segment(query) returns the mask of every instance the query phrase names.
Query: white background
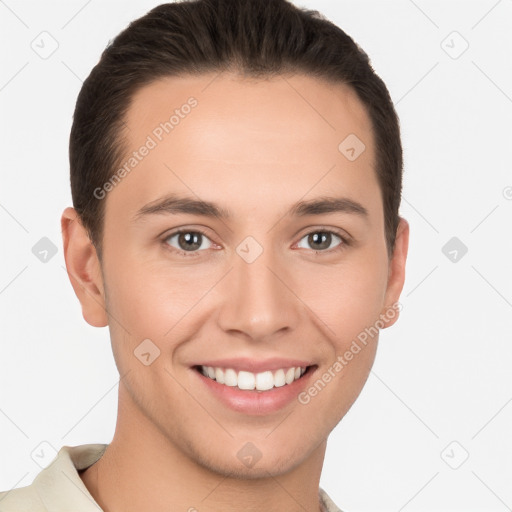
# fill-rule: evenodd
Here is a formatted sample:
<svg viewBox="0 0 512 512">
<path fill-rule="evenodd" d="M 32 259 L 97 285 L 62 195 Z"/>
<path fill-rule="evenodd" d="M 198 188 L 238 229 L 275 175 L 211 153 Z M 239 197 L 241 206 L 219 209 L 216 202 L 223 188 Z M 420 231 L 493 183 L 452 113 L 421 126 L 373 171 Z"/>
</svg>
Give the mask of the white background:
<svg viewBox="0 0 512 512">
<path fill-rule="evenodd" d="M 375 366 L 358 400 L 330 437 L 320 485 L 344 511 L 512 511 L 512 280 L 512 0 L 450 1 L 413 0 L 380 1 L 308 0 L 294 3 L 321 11 L 356 40 L 369 55 L 375 69 L 388 86 L 401 121 L 405 163 L 404 189 L 401 213 L 411 224 L 410 248 L 400 321 L 392 328 L 382 331 Z M 41 469 L 30 455 L 43 440 L 55 447 L 110 441 L 115 428 L 118 374 L 113 360 L 107 328 L 95 329 L 85 322 L 65 271 L 59 217 L 71 200 L 69 185 L 68 140 L 75 100 L 82 83 L 108 42 L 131 21 L 157 5 L 158 1 L 54 1 L 0 0 L 0 131 L 1 156 L 0 219 L 2 242 L 0 273 L 0 490 L 28 485 Z M 35 53 L 30 44 L 45 30 L 58 42 L 58 50 L 45 60 Z M 45 264 L 35 257 L 31 248 L 44 236 L 57 245 L 58 253 Z M 453 263 L 441 249 L 454 236 L 469 248 L 466 254 Z M 470 456 L 458 469 L 450 468 L 460 462 L 466 453 Z M 464 39 L 470 46 L 460 55 Z"/>
</svg>

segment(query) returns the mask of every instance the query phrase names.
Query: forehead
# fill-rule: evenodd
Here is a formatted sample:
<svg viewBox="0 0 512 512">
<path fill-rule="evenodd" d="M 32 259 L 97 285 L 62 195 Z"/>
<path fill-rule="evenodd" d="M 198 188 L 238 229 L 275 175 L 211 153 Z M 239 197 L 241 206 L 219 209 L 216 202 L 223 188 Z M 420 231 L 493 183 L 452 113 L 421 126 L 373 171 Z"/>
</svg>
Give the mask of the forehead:
<svg viewBox="0 0 512 512">
<path fill-rule="evenodd" d="M 375 187 L 374 152 L 371 122 L 365 108 L 351 88 L 343 84 L 334 84 L 304 75 L 282 76 L 257 80 L 224 73 L 162 78 L 140 89 L 133 97 L 125 118 L 126 163 L 134 151 L 144 146 L 152 147 L 143 158 L 139 157 L 128 178 L 110 195 L 114 203 L 122 187 L 125 200 L 135 208 L 153 200 L 160 194 L 178 189 L 201 198 L 230 197 L 244 206 L 250 190 L 255 209 L 278 192 L 287 204 L 296 201 L 310 190 L 319 194 L 330 192 L 334 184 L 343 186 L 361 198 L 368 194 L 369 184 Z M 365 150 L 355 159 L 350 159 L 341 151 L 347 149 L 346 140 L 358 151 Z"/>
<path fill-rule="evenodd" d="M 346 84 L 335 84 L 305 75 L 279 76 L 262 79 L 246 78 L 229 73 L 194 75 L 161 78 L 145 86 L 135 93 L 131 101 L 125 120 L 131 132 L 127 135 L 130 142 L 137 143 L 133 136 L 140 132 L 151 132 L 158 122 L 168 121 L 176 109 L 179 119 L 175 126 L 190 113 L 194 120 L 194 131 L 203 133 L 231 128 L 231 134 L 239 134 L 239 138 L 246 137 L 257 131 L 261 134 L 265 132 L 270 139 L 279 134 L 281 142 L 310 140 L 316 143 L 331 131 L 332 138 L 328 136 L 326 142 L 335 141 L 351 130 L 356 131 L 364 138 L 371 132 L 371 122 L 365 108 L 354 90 Z M 191 97 L 195 99 L 196 106 L 191 109 L 185 108 Z M 174 137 L 178 130 L 173 130 Z M 371 140 L 365 140 L 369 145 Z"/>
</svg>

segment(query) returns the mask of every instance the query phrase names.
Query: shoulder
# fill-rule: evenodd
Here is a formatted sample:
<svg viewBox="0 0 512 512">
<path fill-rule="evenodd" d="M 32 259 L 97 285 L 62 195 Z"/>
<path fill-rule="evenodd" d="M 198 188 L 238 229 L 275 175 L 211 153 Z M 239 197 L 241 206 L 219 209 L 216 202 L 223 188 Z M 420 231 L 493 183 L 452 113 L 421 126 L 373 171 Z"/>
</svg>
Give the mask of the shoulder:
<svg viewBox="0 0 512 512">
<path fill-rule="evenodd" d="M 30 485 L 0 492 L 0 512 L 44 512 L 60 510 L 72 510 L 76 512 L 97 512 L 99 508 L 80 478 L 78 471 L 87 468 L 101 457 L 107 446 L 106 444 L 87 444 L 76 446 L 63 446 L 51 462 L 38 474 Z"/>
<path fill-rule="evenodd" d="M 319 490 L 319 494 L 322 510 L 322 512 L 343 512 L 332 500 L 329 496 L 325 491 L 325 490 L 320 487 Z"/>
<path fill-rule="evenodd" d="M 32 485 L 17 488 L 7 491 L 0 492 L 0 512 L 46 512 L 47 509 Z"/>
</svg>

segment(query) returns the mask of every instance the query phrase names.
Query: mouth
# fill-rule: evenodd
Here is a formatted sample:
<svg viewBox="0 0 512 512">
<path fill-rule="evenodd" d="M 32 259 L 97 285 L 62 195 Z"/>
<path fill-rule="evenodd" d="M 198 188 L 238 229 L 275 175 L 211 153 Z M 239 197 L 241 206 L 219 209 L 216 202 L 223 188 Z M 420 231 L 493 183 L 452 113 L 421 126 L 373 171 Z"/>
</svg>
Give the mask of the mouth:
<svg viewBox="0 0 512 512">
<path fill-rule="evenodd" d="M 197 365 L 191 367 L 192 374 L 197 376 L 199 393 L 205 393 L 221 406 L 235 412 L 250 416 L 261 416 L 279 413 L 296 402 L 295 406 L 302 404 L 299 399 L 300 395 L 311 384 L 318 369 L 318 364 L 305 366 L 299 366 L 262 371 L 254 373 L 243 370 L 236 371 L 232 368 L 228 368 Z"/>
<path fill-rule="evenodd" d="M 233 368 L 217 367 L 201 365 L 195 365 L 192 368 L 206 378 L 220 385 L 242 391 L 258 393 L 268 392 L 279 388 L 288 387 L 308 376 L 317 368 L 317 365 L 286 367 L 258 372 L 253 372 L 242 370 L 237 371 Z"/>
</svg>

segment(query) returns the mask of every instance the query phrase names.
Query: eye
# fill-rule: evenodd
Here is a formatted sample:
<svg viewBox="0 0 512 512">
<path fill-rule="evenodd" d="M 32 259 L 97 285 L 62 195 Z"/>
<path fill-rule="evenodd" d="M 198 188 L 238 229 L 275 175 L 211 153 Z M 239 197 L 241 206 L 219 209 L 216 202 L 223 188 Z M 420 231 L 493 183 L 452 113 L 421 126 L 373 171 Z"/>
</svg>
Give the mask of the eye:
<svg viewBox="0 0 512 512">
<path fill-rule="evenodd" d="M 342 235 L 330 230 L 316 230 L 309 233 L 302 238 L 301 241 L 305 239 L 307 244 L 309 244 L 312 249 L 318 252 L 334 252 L 343 249 L 347 245 L 349 245 L 349 241 L 344 237 Z M 341 242 L 337 244 L 334 249 L 331 249 L 331 244 L 336 238 Z M 299 244 L 298 247 L 302 247 Z"/>
<path fill-rule="evenodd" d="M 185 257 L 198 256 L 201 249 L 204 250 L 212 248 L 214 244 L 203 231 L 197 229 L 193 230 L 189 229 L 180 229 L 166 236 L 163 240 L 167 247 L 171 250 Z M 297 245 L 298 247 L 307 248 L 300 245 L 303 239 L 317 254 L 318 252 L 329 253 L 339 251 L 350 245 L 350 240 L 333 230 L 317 229 L 306 234 Z M 340 241 L 332 248 L 333 243 L 337 239 Z"/>
<path fill-rule="evenodd" d="M 212 243 L 206 235 L 206 234 L 199 230 L 179 230 L 167 236 L 164 240 L 165 243 L 170 246 L 184 256 L 193 256 L 197 253 L 199 249 L 210 249 Z M 204 246 L 204 241 L 208 241 L 210 245 Z M 174 243 L 170 242 L 174 239 Z"/>
</svg>

